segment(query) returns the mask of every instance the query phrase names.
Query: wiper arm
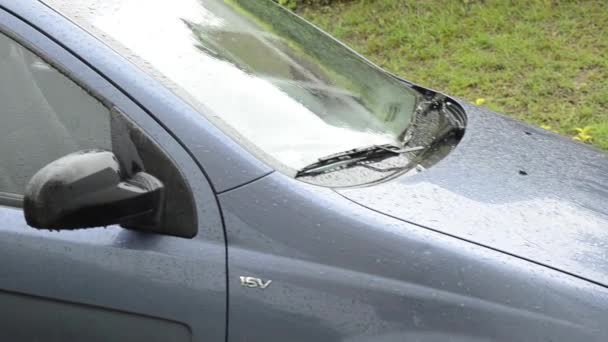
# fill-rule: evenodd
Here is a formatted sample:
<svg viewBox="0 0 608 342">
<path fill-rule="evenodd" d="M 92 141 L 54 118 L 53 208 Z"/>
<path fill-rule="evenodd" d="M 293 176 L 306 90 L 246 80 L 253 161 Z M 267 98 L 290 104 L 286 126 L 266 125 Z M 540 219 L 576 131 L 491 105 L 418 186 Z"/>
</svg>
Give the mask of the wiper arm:
<svg viewBox="0 0 608 342">
<path fill-rule="evenodd" d="M 361 161 L 370 160 L 379 160 L 393 156 L 396 156 L 404 153 L 422 150 L 424 147 L 401 148 L 390 144 L 386 144 L 382 145 L 374 145 L 367 147 L 354 149 L 334 154 L 321 158 L 316 162 L 309 165 L 303 168 L 296 173 L 296 177 L 315 175 L 321 174 L 333 170 L 341 169 L 355 165 Z"/>
<path fill-rule="evenodd" d="M 445 120 L 445 124 L 441 131 L 434 134 L 438 139 L 453 131 L 463 131 L 466 125 L 466 118 L 464 114 L 453 102 L 444 95 L 439 93 L 437 93 L 428 99 L 419 103 L 415 110 L 414 121 L 402 134 L 404 144 L 407 144 L 412 138 L 419 127 L 416 122 L 430 115 L 434 112 L 438 112 L 440 114 L 441 118 Z"/>
<path fill-rule="evenodd" d="M 437 92 L 430 100 L 420 102 L 415 111 L 416 115 L 426 116 L 430 111 L 435 110 L 439 110 L 443 111 L 443 107 L 445 106 L 446 100 L 446 96 Z"/>
<path fill-rule="evenodd" d="M 439 111 L 446 119 L 451 126 L 455 129 L 462 130 L 465 126 L 465 119 L 456 115 L 449 109 L 453 104 L 445 95 L 438 93 L 433 96 L 431 100 L 422 102 L 416 109 L 416 115 L 427 116 L 431 111 L 435 110 Z"/>
</svg>

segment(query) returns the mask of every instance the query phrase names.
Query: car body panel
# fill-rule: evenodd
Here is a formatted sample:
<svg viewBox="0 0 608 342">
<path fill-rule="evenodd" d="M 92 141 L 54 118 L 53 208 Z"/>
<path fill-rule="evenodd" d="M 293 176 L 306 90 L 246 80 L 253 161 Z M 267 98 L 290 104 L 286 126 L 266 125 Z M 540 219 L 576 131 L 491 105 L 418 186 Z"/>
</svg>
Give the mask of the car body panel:
<svg viewBox="0 0 608 342">
<path fill-rule="evenodd" d="M 342 189 L 340 193 L 358 203 L 379 212 L 552 267 L 608 286 L 608 155 L 600 151 L 540 129 L 532 127 L 489 111 L 462 103 L 470 118 L 466 133 L 459 145 L 443 160 L 431 168 L 417 175 L 401 177 L 374 187 Z"/>
<path fill-rule="evenodd" d="M 491 207 L 494 182 L 506 180 L 497 176 L 515 170 L 517 178 L 532 177 L 545 163 L 530 169 L 531 158 L 547 152 L 539 149 L 526 159 L 531 145 L 510 148 L 501 137 L 522 133 L 523 139 L 554 140 L 553 135 L 463 104 L 469 116 L 469 132 L 449 157 L 420 174 L 364 188 L 333 190 L 304 183 L 274 171 L 236 143 L 168 89 L 84 31 L 39 2 L 0 0 L 0 4 L 59 42 L 64 48 L 35 33 L 21 35 L 69 70 L 70 74 L 120 107 L 170 154 L 187 178 L 196 198 L 199 233 L 193 240 L 143 233 L 113 227 L 59 233 L 33 230 L 25 224 L 21 210 L 0 207 L 0 255 L 6 264 L 0 277 L 0 303 L 19 303 L 31 311 L 61 306 L 66 318 L 71 311 L 86 315 L 84 307 L 99 309 L 99 319 L 115 312 L 116 322 L 128 322 L 131 315 L 148 317 L 140 323 L 167 326 L 179 341 L 193 334 L 193 340 L 268 341 L 446 341 L 605 341 L 608 334 L 608 288 L 544 265 L 533 256 L 499 251 L 494 244 L 486 246 L 465 234 L 454 234 L 421 224 L 428 221 L 406 222 L 402 211 L 388 212 L 407 198 L 403 192 L 375 196 L 374 190 L 393 186 L 398 191 L 426 175 L 447 189 L 455 187 Z M 488 130 L 484 141 L 472 144 L 480 149 L 473 168 L 463 161 L 457 172 L 452 173 L 446 165 L 458 165 L 463 152 L 480 127 Z M 591 245 L 584 240 L 579 247 L 568 246 L 559 262 L 569 261 Z M 420 215 L 443 220 L 442 213 L 428 201 L 421 204 Z M 538 184 L 530 191 L 515 178 L 523 199 L 536 198 Z M 470 178 L 485 168 L 499 172 L 474 184 Z M 240 277 L 259 279 L 267 287 L 241 285 Z M 597 256 L 584 271 L 597 267 L 597 273 L 606 272 Z M 509 150 L 501 169 L 490 159 Z M 502 190 L 505 202 L 516 194 Z M 604 207 L 600 206 L 593 219 L 597 221 Z M 0 317 L 9 317 L 10 312 L 0 310 Z M 372 210 L 354 202 L 377 206 Z M 50 318 L 42 326 L 53 328 Z M 518 167 L 529 174 L 520 176 Z M 445 205 L 457 206 L 446 199 Z M 16 321 L 24 326 L 32 322 Z"/>
<path fill-rule="evenodd" d="M 226 325 L 226 278 L 225 245 L 221 213 L 211 186 L 197 164 L 180 144 L 148 114 L 94 70 L 29 25 L 0 8 L 0 29 L 23 44 L 30 47 L 94 93 L 120 109 L 170 156 L 196 195 L 195 206 L 198 219 L 198 236 L 192 239 L 138 232 L 114 226 L 101 228 L 60 232 L 34 229 L 27 226 L 21 209 L 0 206 L 0 254 L 3 264 L 0 280 L 0 314 L 2 318 L 0 334 L 3 340 L 23 340 L 42 339 L 53 341 L 78 340 L 103 340 L 128 337 L 132 340 L 163 340 L 173 331 L 172 339 L 192 341 L 224 341 Z M 90 336 L 85 333 L 104 330 L 104 322 L 137 326 L 152 331 L 167 327 L 166 333 L 151 335 L 142 331 L 126 335 L 110 331 L 115 327 L 105 325 L 106 335 Z M 70 320 L 70 316 L 88 315 L 95 325 L 88 330 L 80 326 L 81 320 Z M 57 306 L 66 309 L 55 313 L 57 317 L 49 316 Z M 58 326 L 56 318 L 63 314 L 65 319 Z M 19 308 L 8 307 L 9 303 L 18 303 Z M 28 311 L 37 312 L 29 317 L 23 313 Z M 12 335 L 16 330 L 22 335 Z"/>
<path fill-rule="evenodd" d="M 373 212 L 347 200 L 330 190 L 297 182 L 278 173 L 273 174 L 219 196 L 224 213 L 229 247 L 230 287 L 230 341 L 269 340 L 308 341 L 312 339 L 352 341 L 551 341 L 599 340 L 608 333 L 604 309 L 608 303 L 608 291 L 604 288 L 527 261 Z M 241 286 L 238 276 L 251 276 L 273 281 L 265 290 Z"/>
</svg>

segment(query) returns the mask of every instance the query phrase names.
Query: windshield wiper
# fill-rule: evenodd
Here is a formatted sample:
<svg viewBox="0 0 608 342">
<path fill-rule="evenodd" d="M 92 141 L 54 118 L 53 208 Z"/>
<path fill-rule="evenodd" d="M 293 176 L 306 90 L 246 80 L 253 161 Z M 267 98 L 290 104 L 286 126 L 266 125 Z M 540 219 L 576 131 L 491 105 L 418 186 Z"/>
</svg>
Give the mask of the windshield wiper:
<svg viewBox="0 0 608 342">
<path fill-rule="evenodd" d="M 416 109 L 415 115 L 425 116 L 429 114 L 432 110 L 438 110 L 447 121 L 452 128 L 460 130 L 464 129 L 466 119 L 461 115 L 456 115 L 459 113 L 454 113 L 454 111 L 449 108 L 453 108 L 453 104 L 444 94 L 436 93 L 430 101 L 425 101 L 419 104 L 419 105 Z"/>
<path fill-rule="evenodd" d="M 321 158 L 316 162 L 309 165 L 301 169 L 296 173 L 296 177 L 315 175 L 352 166 L 362 161 L 379 160 L 409 152 L 414 152 L 425 148 L 421 146 L 417 147 L 403 148 L 388 144 L 383 145 L 373 145 L 368 147 L 358 148 L 334 154 Z"/>
</svg>

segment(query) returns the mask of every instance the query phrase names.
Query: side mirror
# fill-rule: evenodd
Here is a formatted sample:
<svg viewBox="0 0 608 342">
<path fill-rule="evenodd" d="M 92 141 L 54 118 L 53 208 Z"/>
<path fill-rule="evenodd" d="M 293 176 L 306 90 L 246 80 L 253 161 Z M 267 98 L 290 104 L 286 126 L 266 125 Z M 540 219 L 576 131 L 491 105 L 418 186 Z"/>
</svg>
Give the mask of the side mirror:
<svg viewBox="0 0 608 342">
<path fill-rule="evenodd" d="M 144 172 L 136 172 L 131 176 L 121 168 L 120 163 L 112 152 L 101 150 L 88 150 L 70 154 L 52 162 L 37 172 L 26 186 L 23 205 L 26 222 L 32 227 L 58 230 L 105 226 L 115 224 L 121 224 L 136 228 L 155 227 L 160 219 L 164 192 L 163 184 L 153 176 Z"/>
</svg>

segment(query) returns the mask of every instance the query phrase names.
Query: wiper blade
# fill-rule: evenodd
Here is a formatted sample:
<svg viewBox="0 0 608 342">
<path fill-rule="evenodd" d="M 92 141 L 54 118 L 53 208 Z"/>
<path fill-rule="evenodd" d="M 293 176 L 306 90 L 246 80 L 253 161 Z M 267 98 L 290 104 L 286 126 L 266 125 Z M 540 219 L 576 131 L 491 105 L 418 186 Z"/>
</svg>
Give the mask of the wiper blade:
<svg viewBox="0 0 608 342">
<path fill-rule="evenodd" d="M 318 161 L 303 168 L 296 173 L 296 177 L 315 175 L 321 174 L 326 172 L 340 169 L 355 165 L 361 161 L 372 160 L 379 160 L 409 152 L 416 152 L 425 148 L 421 146 L 417 147 L 401 148 L 400 147 L 388 144 L 382 145 L 374 145 L 367 147 L 354 149 L 334 154 L 318 159 Z"/>
</svg>

